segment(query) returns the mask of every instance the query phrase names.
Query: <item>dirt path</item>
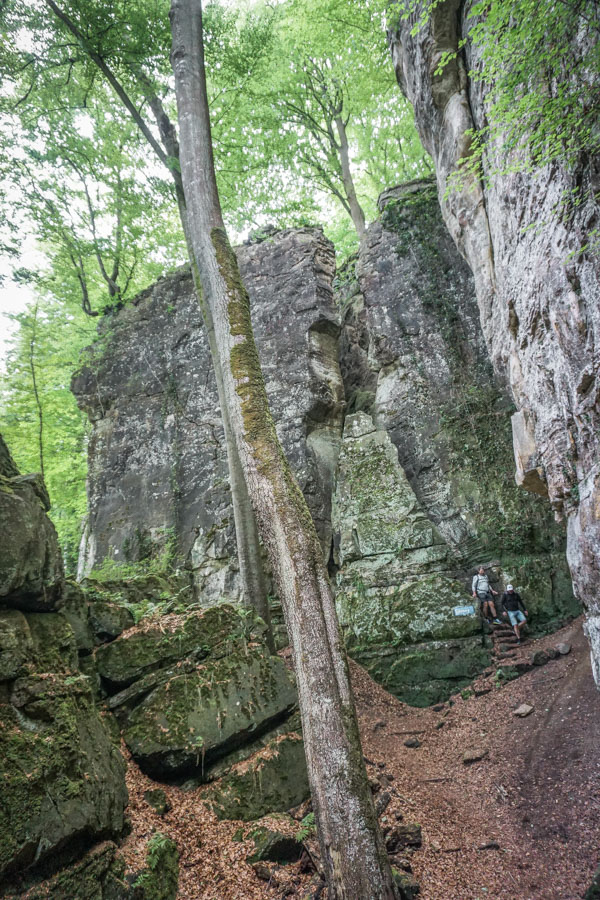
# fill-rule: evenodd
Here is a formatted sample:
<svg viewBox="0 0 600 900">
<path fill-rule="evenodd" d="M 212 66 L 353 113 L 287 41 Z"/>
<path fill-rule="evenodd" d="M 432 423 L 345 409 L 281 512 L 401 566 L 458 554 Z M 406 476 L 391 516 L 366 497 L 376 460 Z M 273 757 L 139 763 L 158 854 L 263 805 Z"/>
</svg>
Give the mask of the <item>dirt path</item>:
<svg viewBox="0 0 600 900">
<path fill-rule="evenodd" d="M 534 650 L 569 641 L 573 651 L 499 688 L 481 678 L 474 688 L 487 692 L 464 700 L 460 695 L 440 708 L 419 710 L 402 704 L 373 682 L 361 667 L 351 666 L 368 770 L 373 784 L 381 784 L 376 801 L 387 791 L 391 799 L 381 819 L 383 827 L 415 823 L 422 825 L 423 845 L 409 860 L 421 888 L 420 900 L 581 900 L 600 857 L 600 695 L 592 681 L 587 643 L 578 620 L 559 633 L 524 645 L 519 655 L 529 658 Z M 164 786 L 173 809 L 162 819 L 144 802 L 144 790 L 156 786 L 130 762 L 128 776 L 132 832 L 123 849 L 133 871 L 141 868 L 146 841 L 154 830 L 164 830 L 177 841 L 181 855 L 178 900 L 280 900 L 283 896 L 300 900 L 314 896 L 315 883 L 310 873 L 300 873 L 298 865 L 269 867 L 266 883 L 245 863 L 251 845 L 233 839 L 241 823 L 221 822 L 202 804 L 203 788 L 188 792 Z M 525 701 L 535 707 L 527 718 L 515 718 L 514 709 Z M 484 755 L 481 760 L 465 766 L 463 755 L 473 749 Z M 421 746 L 406 748 L 404 741 L 417 738 Z"/>
<path fill-rule="evenodd" d="M 587 644 L 579 620 L 557 634 L 525 645 L 523 652 L 567 641 L 573 645 L 571 653 L 483 695 L 445 705 L 443 710 L 416 710 L 401 704 L 372 682 L 356 665 L 352 668 L 366 756 L 393 776 L 393 786 L 405 800 L 401 805 L 406 821 L 417 821 L 423 826 L 423 849 L 413 855 L 412 866 L 425 900 L 575 900 L 584 894 L 600 856 L 600 695 L 592 681 Z M 465 766 L 462 755 L 468 750 L 487 751 L 483 760 Z M 524 720 L 513 715 L 515 707 L 524 702 L 534 705 L 534 711 Z M 415 732 L 422 745 L 414 750 L 403 746 L 410 732 Z"/>
</svg>

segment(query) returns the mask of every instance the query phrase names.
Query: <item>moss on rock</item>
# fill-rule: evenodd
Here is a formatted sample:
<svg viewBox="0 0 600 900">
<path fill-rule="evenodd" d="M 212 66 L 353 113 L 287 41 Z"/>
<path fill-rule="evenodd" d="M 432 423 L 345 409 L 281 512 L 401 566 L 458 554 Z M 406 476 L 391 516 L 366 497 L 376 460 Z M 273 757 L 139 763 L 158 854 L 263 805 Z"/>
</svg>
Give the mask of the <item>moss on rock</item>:
<svg viewBox="0 0 600 900">
<path fill-rule="evenodd" d="M 271 812 L 284 812 L 301 803 L 309 796 L 309 789 L 303 741 L 300 735 L 292 732 L 280 736 L 269 742 L 265 748 L 244 762 L 235 766 L 217 782 L 206 797 L 219 819 L 233 819 L 247 821 L 258 819 Z"/>
<path fill-rule="evenodd" d="M 207 774 L 212 762 L 251 740 L 254 736 L 291 712 L 296 703 L 296 693 L 282 659 L 268 655 L 263 647 L 237 647 L 229 656 L 216 659 L 210 658 L 190 672 L 173 677 L 156 687 L 129 715 L 123 736 L 136 761 L 145 772 L 156 777 L 172 777 L 179 774 L 195 771 L 202 775 Z"/>
<path fill-rule="evenodd" d="M 285 864 L 298 860 L 302 852 L 302 843 L 292 836 L 261 826 L 252 830 L 246 837 L 254 842 L 254 850 L 247 858 L 247 862 L 251 864 L 260 861 L 270 861 Z"/>
<path fill-rule="evenodd" d="M 64 574 L 56 530 L 46 513 L 48 507 L 47 494 L 40 477 L 20 476 L 1 437 L 0 448 L 4 462 L 3 471 L 0 475 L 0 533 L 8 538 L 0 541 L 0 601 L 10 607 L 25 610 L 50 610 L 56 608 L 60 598 Z"/>
<path fill-rule="evenodd" d="M 109 690 L 118 690 L 126 687 L 146 674 L 192 655 L 197 659 L 222 656 L 243 644 L 247 635 L 249 622 L 231 605 L 224 604 L 194 611 L 186 615 L 168 615 L 154 621 L 145 622 L 123 634 L 114 641 L 99 648 L 96 654 L 97 667 Z"/>
<path fill-rule="evenodd" d="M 15 610 L 0 610 L 0 681 L 12 680 L 20 674 L 25 674 L 25 664 L 31 659 L 33 652 L 33 642 L 26 617 L 22 612 Z"/>
<path fill-rule="evenodd" d="M 408 647 L 391 653 L 380 652 L 354 653 L 355 657 L 379 683 L 404 702 L 421 707 L 447 700 L 449 696 L 467 685 L 491 662 L 490 651 L 484 647 L 480 637 L 455 640 L 436 641 Z"/>
<path fill-rule="evenodd" d="M 124 761 L 96 709 L 89 680 L 77 670 L 77 656 L 73 632 L 62 615 L 50 613 L 25 614 L 31 642 L 25 673 L 0 685 L 0 768 L 3 790 L 0 812 L 0 875 L 29 868 L 57 855 L 69 856 L 83 843 L 120 832 L 123 824 L 123 812 L 127 799 L 124 777 Z"/>
<path fill-rule="evenodd" d="M 23 891 L 27 890 L 27 900 L 126 900 L 133 899 L 131 888 L 124 879 L 125 864 L 118 854 L 116 845 L 109 840 L 96 846 L 76 863 L 64 869 L 51 878 L 31 885 L 26 882 L 19 893 L 13 893 L 10 888 L 5 900 L 16 900 L 23 896 Z"/>
</svg>

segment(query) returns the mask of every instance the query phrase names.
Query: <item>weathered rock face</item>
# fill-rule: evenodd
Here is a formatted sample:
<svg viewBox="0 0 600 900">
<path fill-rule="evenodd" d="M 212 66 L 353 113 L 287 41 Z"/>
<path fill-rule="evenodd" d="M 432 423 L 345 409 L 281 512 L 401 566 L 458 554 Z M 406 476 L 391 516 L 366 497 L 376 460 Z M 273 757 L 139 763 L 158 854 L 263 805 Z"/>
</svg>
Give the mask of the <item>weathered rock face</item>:
<svg viewBox="0 0 600 900">
<path fill-rule="evenodd" d="M 20 475 L 3 440 L 0 435 L 0 532 L 6 537 L 0 543 L 0 604 L 10 597 L 10 606 L 28 610 L 52 610 L 60 598 L 63 577 L 63 566 L 55 528 L 46 514 L 50 506 L 47 491 L 40 475 Z"/>
<path fill-rule="evenodd" d="M 380 200 L 382 218 L 368 229 L 356 264 L 339 273 L 336 301 L 343 320 L 341 336 L 332 294 L 333 263 L 330 246 L 316 229 L 276 233 L 265 242 L 240 249 L 240 261 L 251 295 L 259 348 L 279 433 L 314 515 L 326 552 L 334 536 L 333 568 L 337 570 L 338 605 L 351 651 L 380 681 L 409 702 L 436 702 L 467 682 L 488 660 L 477 616 L 455 617 L 454 608 L 470 601 L 468 572 L 484 561 L 500 584 L 508 579 L 525 588 L 538 625 L 549 625 L 577 611 L 565 573 L 564 536 L 542 499 L 523 492 L 514 484 L 510 418 L 515 409 L 493 375 L 480 324 L 473 278 L 441 220 L 434 184 L 425 180 L 387 191 Z M 220 444 L 220 428 L 208 357 L 189 280 L 181 273 L 158 284 L 115 318 L 93 361 L 73 385 L 94 421 L 90 463 L 90 545 L 97 559 L 140 555 L 149 540 L 175 539 L 194 570 L 201 603 L 238 595 L 226 470 Z M 130 698 L 158 688 L 152 665 L 127 676 L 103 668 L 123 650 L 123 661 L 134 668 L 138 663 L 123 639 L 96 652 L 104 684 Z M 338 466 L 344 393 L 347 401 L 343 447 Z M 137 369 L 155 373 L 144 391 Z M 332 513 L 332 478 L 337 478 Z M 198 370 L 207 377 L 198 385 Z"/>
<path fill-rule="evenodd" d="M 434 185 L 425 180 L 388 191 L 380 198 L 381 221 L 370 226 L 359 255 L 355 276 L 348 272 L 341 347 L 341 366 L 351 412 L 357 404 L 373 414 L 376 424 L 389 434 L 412 489 L 429 517 L 467 569 L 480 561 L 516 554 L 547 552 L 554 542 L 561 550 L 562 530 L 552 528 L 551 519 L 543 505 L 519 491 L 512 482 L 513 460 L 510 417 L 514 407 L 494 378 L 481 329 L 472 275 L 457 251 L 441 219 Z"/>
<path fill-rule="evenodd" d="M 452 577 L 452 569 L 458 565 L 457 558 L 423 510 L 398 461 L 398 454 L 387 433 L 377 428 L 366 413 L 357 413 L 346 418 L 334 506 L 334 524 L 340 529 L 337 605 L 351 655 L 364 665 L 377 680 L 402 699 L 420 706 L 436 702 L 469 682 L 489 661 L 489 653 L 483 646 L 480 619 L 474 615 L 456 617 L 453 609 L 468 600 L 463 586 Z"/>
<path fill-rule="evenodd" d="M 82 568 L 86 571 L 107 557 L 122 561 L 140 559 L 152 549 L 172 543 L 193 570 L 197 585 L 205 601 L 239 593 L 224 441 L 208 348 L 189 274 L 184 270 L 157 283 L 106 325 L 100 342 L 93 348 L 93 361 L 74 378 L 73 391 L 94 424 L 89 453 L 89 527 Z M 332 281 L 335 265 L 332 246 L 319 229 L 303 229 L 277 233 L 262 242 L 238 248 L 238 260 L 251 297 L 253 323 L 269 398 L 278 433 L 313 514 L 327 556 L 331 541 L 330 507 L 332 484 L 342 424 L 343 390 L 337 358 L 338 317 L 332 299 Z"/>
<path fill-rule="evenodd" d="M 471 603 L 467 574 L 484 561 L 499 584 L 517 581 L 528 594 L 538 628 L 578 611 L 567 578 L 563 530 L 554 524 L 547 503 L 518 489 L 513 479 L 514 463 L 511 440 L 511 402 L 494 378 L 485 347 L 472 277 L 441 221 L 434 185 L 424 180 L 387 191 L 379 200 L 383 218 L 368 229 L 356 266 L 340 274 L 342 326 L 340 361 L 350 410 L 367 410 L 346 417 L 333 506 L 339 606 L 352 654 L 380 681 L 408 702 L 435 702 L 469 681 L 489 657 L 482 644 L 478 617 L 455 617 L 454 607 Z"/>
<path fill-rule="evenodd" d="M 124 778 L 124 762 L 110 730 L 95 705 L 92 684 L 78 667 L 78 646 L 89 651 L 88 635 L 83 628 L 77 640 L 66 616 L 52 607 L 67 600 L 61 561 L 54 530 L 38 496 L 45 494 L 41 482 L 35 489 L 28 478 L 19 476 L 0 438 L 0 502 L 10 546 L 10 564 L 3 567 L 0 618 L 0 776 L 3 797 L 0 806 L 0 878 L 23 872 L 51 860 L 54 865 L 62 857 L 71 858 L 98 839 L 116 835 L 122 830 L 127 794 Z"/>
<path fill-rule="evenodd" d="M 568 557 L 577 597 L 586 605 L 596 680 L 600 681 L 600 512 L 598 343 L 600 339 L 600 259 L 588 241 L 599 220 L 598 191 L 600 160 L 582 155 L 578 164 L 569 169 L 556 163 L 534 173 L 513 172 L 493 178 L 489 186 L 471 180 L 462 190 L 446 193 L 446 183 L 469 146 L 469 130 L 485 120 L 487 97 L 480 82 L 468 78 L 467 71 L 481 68 L 478 50 L 469 44 L 465 20 L 471 5 L 448 0 L 435 9 L 428 25 L 413 36 L 411 19 L 389 32 L 390 47 L 400 87 L 413 105 L 420 134 L 435 163 L 440 204 L 446 225 L 473 272 L 484 335 L 496 371 L 509 385 L 518 410 L 514 420 L 514 442 L 518 482 L 531 491 L 547 493 L 557 515 L 568 519 Z M 436 66 L 444 51 L 455 52 L 461 39 L 467 38 L 466 60 L 460 52 L 439 74 Z M 585 199 L 578 205 L 564 201 L 574 190 Z M 494 164 L 494 147 L 490 148 L 490 165 Z"/>
<path fill-rule="evenodd" d="M 195 607 L 183 614 L 173 614 L 140 623 L 96 650 L 96 662 L 103 686 L 109 694 L 108 706 L 117 716 L 126 743 L 141 768 L 153 777 L 170 779 L 184 775 L 202 781 L 220 776 L 235 764 L 247 758 L 281 733 L 294 729 L 286 724 L 297 705 L 296 691 L 281 658 L 269 654 L 263 642 L 265 627 L 261 620 L 246 614 L 228 603 L 204 608 Z"/>
</svg>

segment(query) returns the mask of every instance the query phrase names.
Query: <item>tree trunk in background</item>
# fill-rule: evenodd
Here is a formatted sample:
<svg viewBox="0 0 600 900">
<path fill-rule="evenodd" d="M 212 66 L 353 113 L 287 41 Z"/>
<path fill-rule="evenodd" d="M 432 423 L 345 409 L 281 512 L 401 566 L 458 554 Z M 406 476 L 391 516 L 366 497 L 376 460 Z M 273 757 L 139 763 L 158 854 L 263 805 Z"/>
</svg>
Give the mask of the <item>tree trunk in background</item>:
<svg viewBox="0 0 600 900">
<path fill-rule="evenodd" d="M 226 444 L 238 558 L 244 603 L 255 608 L 267 625 L 267 643 L 271 652 L 275 650 L 257 525 L 247 489 L 236 445 L 232 435 L 224 399 L 223 382 L 210 311 L 204 302 L 197 268 L 194 264 L 187 222 L 187 213 L 179 166 L 179 148 L 175 130 L 154 87 L 138 65 L 130 67 L 154 115 L 164 149 L 158 144 L 139 111 L 104 59 L 99 56 L 76 23 L 54 0 L 45 0 L 46 4 L 77 40 L 86 54 L 98 67 L 159 159 L 169 170 L 174 182 L 179 212 L 199 302 L 207 332 L 216 381 Z M 41 421 L 40 417 L 40 447 L 41 443 Z"/>
<path fill-rule="evenodd" d="M 340 143 L 339 149 L 343 183 L 353 223 L 360 241 L 365 231 L 366 225 L 364 212 L 358 201 L 350 167 L 349 152 L 349 148 L 345 124 L 340 115 L 335 120 L 336 128 L 338 132 Z"/>
<path fill-rule="evenodd" d="M 37 328 L 38 306 L 36 302 L 33 322 L 32 333 L 29 344 L 29 359 L 32 383 L 38 418 L 38 442 L 40 466 L 40 471 L 43 479 L 45 477 L 44 466 L 43 416 L 43 412 L 37 384 L 37 380 L 35 368 L 35 349 L 37 333 Z"/>
<path fill-rule="evenodd" d="M 270 412 L 252 330 L 248 297 L 240 278 L 237 261 L 225 233 L 215 178 L 205 80 L 202 38 L 201 0 L 172 0 L 173 63 L 181 138 L 181 165 L 191 242 L 207 305 L 211 314 L 220 361 L 227 410 L 260 529 L 272 565 L 289 632 L 297 678 L 308 769 L 330 900 L 391 900 L 398 897 L 378 826 L 366 775 L 344 651 L 331 588 L 322 559 L 322 550 L 308 509 L 279 444 Z"/>
</svg>

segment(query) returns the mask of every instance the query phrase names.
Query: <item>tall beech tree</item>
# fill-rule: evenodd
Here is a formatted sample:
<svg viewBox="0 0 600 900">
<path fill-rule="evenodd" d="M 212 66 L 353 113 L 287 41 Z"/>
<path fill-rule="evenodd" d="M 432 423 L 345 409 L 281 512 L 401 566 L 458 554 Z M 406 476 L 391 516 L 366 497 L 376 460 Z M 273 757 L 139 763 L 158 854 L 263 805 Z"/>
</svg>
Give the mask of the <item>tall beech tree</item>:
<svg viewBox="0 0 600 900">
<path fill-rule="evenodd" d="M 397 895 L 367 781 L 344 648 L 331 588 L 316 531 L 307 506 L 278 441 L 268 402 L 252 329 L 248 295 L 241 280 L 238 264 L 225 231 L 216 181 L 205 76 L 201 0 L 172 0 L 171 21 L 173 40 L 172 56 L 180 133 L 180 160 L 193 265 L 197 268 L 217 350 L 226 409 L 262 537 L 271 562 L 290 637 L 297 680 L 309 777 L 330 900 L 390 900 Z"/>
</svg>

